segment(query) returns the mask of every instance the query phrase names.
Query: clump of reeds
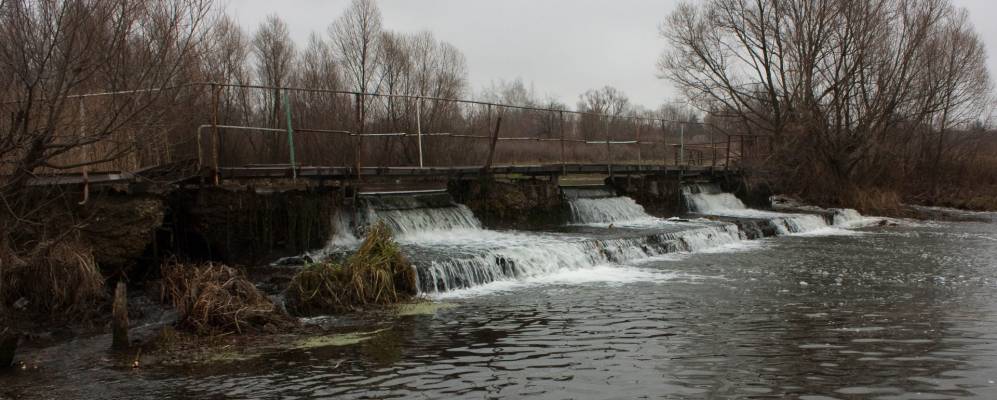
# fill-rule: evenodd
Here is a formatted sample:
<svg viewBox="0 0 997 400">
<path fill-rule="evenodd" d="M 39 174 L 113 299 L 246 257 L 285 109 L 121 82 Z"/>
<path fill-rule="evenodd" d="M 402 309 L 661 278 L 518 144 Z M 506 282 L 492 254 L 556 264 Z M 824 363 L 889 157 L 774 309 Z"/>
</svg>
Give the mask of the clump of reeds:
<svg viewBox="0 0 997 400">
<path fill-rule="evenodd" d="M 843 190 L 838 197 L 838 203 L 843 206 L 856 209 L 863 214 L 894 215 L 903 209 L 903 202 L 900 195 L 895 191 L 887 189 L 872 187 L 859 188 L 857 187 L 852 187 L 847 190 Z"/>
<path fill-rule="evenodd" d="M 389 228 L 381 222 L 371 227 L 359 249 L 342 264 L 330 263 L 320 263 L 307 266 L 293 278 L 286 293 L 289 309 L 298 314 L 337 313 L 347 312 L 368 305 L 386 305 L 410 299 L 417 293 L 415 271 L 393 239 Z"/>
<path fill-rule="evenodd" d="M 163 279 L 161 293 L 163 300 L 172 304 L 179 314 L 177 323 L 178 327 L 191 330 L 199 334 L 234 333 L 244 333 L 250 328 L 259 328 L 269 324 L 284 326 L 289 323 L 289 318 L 239 270 L 224 265 L 209 263 L 190 265 L 173 262 L 162 268 Z"/>
<path fill-rule="evenodd" d="M 103 277 L 95 260 L 91 249 L 74 241 L 60 240 L 62 241 L 40 243 L 28 254 L 20 257 L 8 248 L 0 248 L 0 307 L 42 314 L 69 316 L 75 318 L 82 318 L 95 311 L 106 295 Z"/>
</svg>

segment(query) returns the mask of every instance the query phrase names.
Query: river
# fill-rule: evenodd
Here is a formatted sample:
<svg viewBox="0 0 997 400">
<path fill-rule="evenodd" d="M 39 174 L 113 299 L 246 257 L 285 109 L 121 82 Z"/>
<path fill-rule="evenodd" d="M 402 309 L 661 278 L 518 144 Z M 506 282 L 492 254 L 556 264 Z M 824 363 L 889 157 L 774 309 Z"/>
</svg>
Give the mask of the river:
<svg viewBox="0 0 997 400">
<path fill-rule="evenodd" d="M 742 240 L 729 235 L 729 224 L 704 221 L 665 221 L 646 217 L 616 197 L 616 212 L 599 212 L 595 219 L 624 220 L 617 227 L 591 220 L 553 232 L 492 232 L 473 226 L 400 238 L 422 269 L 419 286 L 441 307 L 412 315 L 370 315 L 323 319 L 324 323 L 370 332 L 355 344 L 270 352 L 249 361 L 182 369 L 115 369 L 80 361 L 0 377 L 0 396 L 39 398 L 540 398 L 544 399 L 665 398 L 997 398 L 997 222 L 950 222 L 895 220 L 892 226 L 865 224 L 808 229 L 759 240 Z M 466 269 L 494 268 L 475 277 L 456 277 Z M 755 215 L 759 218 L 784 219 L 786 215 Z"/>
</svg>

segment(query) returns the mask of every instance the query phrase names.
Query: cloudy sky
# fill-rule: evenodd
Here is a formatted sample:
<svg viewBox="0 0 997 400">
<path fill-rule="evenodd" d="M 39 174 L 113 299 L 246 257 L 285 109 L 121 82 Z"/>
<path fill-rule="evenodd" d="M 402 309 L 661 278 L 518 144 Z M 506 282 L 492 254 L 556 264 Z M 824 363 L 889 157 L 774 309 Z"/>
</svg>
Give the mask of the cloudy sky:
<svg viewBox="0 0 997 400">
<path fill-rule="evenodd" d="M 574 104 L 579 94 L 590 88 L 612 85 L 624 90 L 634 102 L 651 107 L 678 96 L 669 83 L 656 78 L 655 63 L 665 44 L 658 34 L 658 27 L 678 0 L 379 0 L 385 28 L 402 32 L 433 31 L 439 39 L 451 42 L 462 50 L 467 58 L 471 84 L 476 91 L 494 82 L 519 78 L 533 85 L 537 93 L 551 95 L 568 104 Z M 246 29 L 252 29 L 269 14 L 276 14 L 288 21 L 295 41 L 304 44 L 311 31 L 324 32 L 348 5 L 349 0 L 229 0 L 228 10 Z M 997 68 L 997 0 L 954 0 L 957 4 L 970 10 L 972 21 L 988 45 L 992 75 Z"/>
</svg>

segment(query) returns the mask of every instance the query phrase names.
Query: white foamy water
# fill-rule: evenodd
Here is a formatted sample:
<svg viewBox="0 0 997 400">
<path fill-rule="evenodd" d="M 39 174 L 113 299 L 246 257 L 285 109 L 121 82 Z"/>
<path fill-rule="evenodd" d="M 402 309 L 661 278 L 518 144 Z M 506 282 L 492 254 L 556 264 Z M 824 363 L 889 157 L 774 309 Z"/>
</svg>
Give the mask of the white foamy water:
<svg viewBox="0 0 997 400">
<path fill-rule="evenodd" d="M 440 300 L 459 298 L 476 297 L 518 290 L 526 287 L 564 285 L 574 286 L 585 285 L 621 285 L 648 282 L 680 281 L 693 282 L 716 278 L 675 272 L 668 272 L 622 265 L 605 264 L 583 269 L 567 270 L 528 279 L 497 281 L 470 288 L 454 290 L 446 292 L 434 293 L 428 296 L 433 299 Z"/>
<path fill-rule="evenodd" d="M 507 233 L 484 231 L 451 240 L 436 237 L 436 241 L 422 242 L 431 254 L 422 261 L 416 261 L 420 289 L 428 294 L 467 288 L 501 280 L 528 280 L 564 271 L 586 269 L 605 264 L 623 263 L 674 252 L 695 251 L 741 240 L 741 234 L 734 224 L 715 224 L 708 225 L 689 225 L 688 229 L 676 231 L 617 238 L 594 238 L 567 235 Z M 433 252 L 450 256 L 432 256 Z"/>
<path fill-rule="evenodd" d="M 818 214 L 792 213 L 765 211 L 747 208 L 738 198 L 731 194 L 722 192 L 716 185 L 708 184 L 692 184 L 683 188 L 683 193 L 690 211 L 701 214 L 742 218 L 763 219 L 768 220 L 768 224 L 780 235 L 799 234 L 803 233 L 816 234 L 826 233 L 831 234 L 840 233 L 829 228 L 833 226 L 838 227 L 858 227 L 870 224 L 871 220 L 863 217 L 854 209 L 840 209 L 826 210 L 813 208 Z M 824 216 L 819 213 L 833 212 L 832 221 L 826 220 Z"/>
<path fill-rule="evenodd" d="M 607 197 L 603 198 L 579 198 L 568 201 L 571 210 L 572 222 L 576 224 L 603 225 L 613 224 L 617 225 L 636 224 L 643 225 L 657 223 L 658 219 L 647 214 L 644 208 L 629 197 Z"/>
<path fill-rule="evenodd" d="M 556 276 L 587 276 L 586 271 L 606 265 L 616 265 L 667 253 L 696 251 L 736 242 L 743 238 L 736 225 L 709 221 L 694 223 L 667 222 L 650 216 L 631 198 L 614 196 L 602 189 L 597 192 L 599 198 L 576 197 L 570 202 L 577 221 L 591 224 L 640 225 L 638 230 L 617 229 L 594 235 L 486 230 L 467 207 L 455 203 L 445 194 L 412 197 L 392 196 L 364 198 L 361 226 L 383 221 L 395 234 L 416 268 L 419 289 L 423 294 L 442 293 L 488 285 L 503 285 L 495 282 L 542 282 Z M 603 277 L 608 281 L 626 280 L 625 275 Z M 617 268 L 607 272 L 625 271 Z"/>
<path fill-rule="evenodd" d="M 744 244 L 745 235 L 734 224 L 704 220 L 668 221 L 653 217 L 631 198 L 613 195 L 600 189 L 594 198 L 583 196 L 588 193 L 575 192 L 569 199 L 573 223 L 598 226 L 613 225 L 624 228 L 578 234 L 486 230 L 467 207 L 454 203 L 446 194 L 420 198 L 379 197 L 367 200 L 367 206 L 361 214 L 365 225 L 381 220 L 391 228 L 415 266 L 420 290 L 424 294 L 450 293 L 487 286 L 492 290 L 508 285 L 544 283 L 552 280 L 585 282 L 596 275 L 604 282 L 627 282 L 635 271 L 619 266 L 666 255 L 699 252 L 739 251 L 750 246 Z M 789 214 L 748 209 L 734 196 L 720 192 L 714 186 L 698 187 L 687 199 L 704 213 L 764 219 L 780 234 L 820 231 L 829 227 L 821 215 Z M 841 223 L 857 220 L 857 213 L 841 212 Z M 354 240 L 347 237 L 343 242 Z"/>
<path fill-rule="evenodd" d="M 384 209 L 378 210 L 370 207 L 366 208 L 366 220 L 371 222 L 382 221 L 401 239 L 407 238 L 416 239 L 421 235 L 434 232 L 446 232 L 477 231 L 482 229 L 481 223 L 466 206 L 460 204 L 447 207 L 439 207 L 404 209 Z"/>
</svg>

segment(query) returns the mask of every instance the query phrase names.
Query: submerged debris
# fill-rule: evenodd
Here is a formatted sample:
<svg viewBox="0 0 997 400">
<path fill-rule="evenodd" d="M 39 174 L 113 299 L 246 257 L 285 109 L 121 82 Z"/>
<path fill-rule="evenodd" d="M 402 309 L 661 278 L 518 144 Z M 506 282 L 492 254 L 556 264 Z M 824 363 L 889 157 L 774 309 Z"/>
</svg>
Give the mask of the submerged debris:
<svg viewBox="0 0 997 400">
<path fill-rule="evenodd" d="M 291 348 L 298 349 L 307 349 L 323 347 L 337 347 L 355 345 L 370 339 L 387 329 L 380 329 L 375 331 L 365 332 L 356 332 L 309 337 L 299 340 L 291 345 Z"/>
<path fill-rule="evenodd" d="M 353 310 L 361 306 L 394 304 L 412 298 L 417 292 L 415 271 L 392 238 L 390 230 L 382 222 L 372 226 L 358 251 L 341 264 L 327 262 L 307 266 L 293 278 L 287 291 L 288 309 L 298 314 L 309 315 L 320 313 L 341 313 Z"/>
<path fill-rule="evenodd" d="M 179 314 L 177 325 L 201 334 L 230 333 L 228 332 L 243 333 L 248 327 L 263 328 L 269 325 L 284 326 L 291 323 L 289 318 L 239 270 L 223 265 L 209 263 L 198 265 L 189 265 L 174 263 L 163 267 L 162 299 L 171 302 Z"/>
</svg>

